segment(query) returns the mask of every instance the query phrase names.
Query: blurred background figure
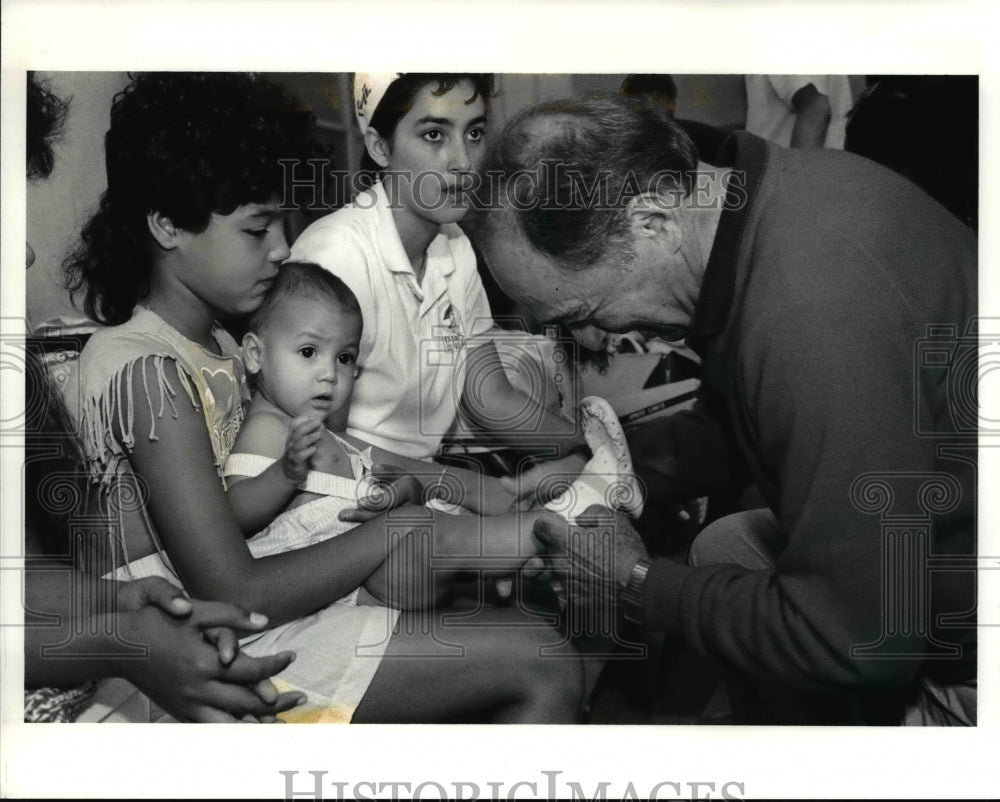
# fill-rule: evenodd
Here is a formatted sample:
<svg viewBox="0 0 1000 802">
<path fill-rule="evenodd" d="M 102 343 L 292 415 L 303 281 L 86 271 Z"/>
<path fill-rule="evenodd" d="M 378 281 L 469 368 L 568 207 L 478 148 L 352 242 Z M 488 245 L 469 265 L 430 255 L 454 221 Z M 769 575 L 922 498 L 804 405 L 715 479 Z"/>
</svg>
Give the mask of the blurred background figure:
<svg viewBox="0 0 1000 802">
<path fill-rule="evenodd" d="M 746 131 L 783 146 L 797 148 L 843 148 L 847 115 L 851 108 L 853 101 L 849 78 L 845 75 L 746 75 L 747 112 Z"/>
<path fill-rule="evenodd" d="M 715 164 L 715 156 L 729 132 L 703 122 L 675 117 L 678 92 L 676 84 L 672 76 L 668 74 L 630 74 L 622 81 L 619 94 L 637 101 L 643 106 L 656 113 L 663 118 L 677 123 L 693 141 L 701 161 L 710 164 Z"/>
</svg>

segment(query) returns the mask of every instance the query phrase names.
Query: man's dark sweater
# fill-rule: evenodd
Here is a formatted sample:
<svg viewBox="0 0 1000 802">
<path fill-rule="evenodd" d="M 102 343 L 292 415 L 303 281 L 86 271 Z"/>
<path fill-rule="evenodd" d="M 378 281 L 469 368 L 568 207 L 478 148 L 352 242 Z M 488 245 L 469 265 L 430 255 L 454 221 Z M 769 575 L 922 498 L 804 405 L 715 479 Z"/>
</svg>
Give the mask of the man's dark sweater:
<svg viewBox="0 0 1000 802">
<path fill-rule="evenodd" d="M 654 561 L 644 587 L 643 603 L 649 628 L 670 632 L 741 673 L 809 692 L 889 692 L 907 688 L 922 672 L 944 683 L 975 677 L 975 578 L 967 559 L 951 560 L 951 571 L 930 571 L 918 552 L 898 559 L 891 546 L 906 541 L 941 563 L 944 556 L 975 554 L 976 439 L 955 432 L 957 369 L 943 364 L 977 311 L 976 241 L 970 231 L 916 186 L 873 163 L 843 152 L 786 150 L 746 134 L 736 134 L 720 153 L 720 162 L 735 168 L 698 303 L 689 341 L 703 356 L 703 387 L 697 408 L 659 423 L 656 441 L 638 446 L 659 453 L 659 480 L 672 481 L 678 498 L 750 479 L 760 488 L 787 539 L 774 570 L 753 572 L 727 565 L 693 568 L 665 559 Z M 926 357 L 927 326 L 938 326 L 946 347 Z M 913 577 L 907 598 L 888 573 L 900 566 Z M 972 618 L 956 628 L 942 626 L 941 613 Z M 966 394 L 977 372 L 965 375 Z M 929 607 L 913 601 L 922 591 Z"/>
</svg>

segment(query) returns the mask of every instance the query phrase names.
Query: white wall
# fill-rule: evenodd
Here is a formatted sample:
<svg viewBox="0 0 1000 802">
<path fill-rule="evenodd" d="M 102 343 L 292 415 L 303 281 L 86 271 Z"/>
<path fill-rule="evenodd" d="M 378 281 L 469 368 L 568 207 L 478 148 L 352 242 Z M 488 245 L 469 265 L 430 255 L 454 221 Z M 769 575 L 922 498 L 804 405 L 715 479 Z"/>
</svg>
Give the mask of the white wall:
<svg viewBox="0 0 1000 802">
<path fill-rule="evenodd" d="M 494 130 L 519 110 L 529 105 L 565 97 L 573 94 L 573 76 L 568 74 L 530 74 L 507 73 L 496 75 L 496 85 L 497 97 L 491 102 L 490 117 L 490 125 Z"/>
<path fill-rule="evenodd" d="M 62 260 L 75 244 L 80 228 L 95 208 L 105 187 L 104 135 L 108 127 L 113 96 L 127 84 L 126 73 L 59 72 L 38 74 L 48 80 L 53 91 L 62 98 L 72 100 L 62 139 L 55 146 L 55 166 L 50 178 L 27 184 L 27 239 L 36 254 L 36 261 L 27 276 L 27 308 L 29 325 L 33 330 L 50 321 L 79 318 L 70 305 L 67 293 L 60 288 Z"/>
</svg>

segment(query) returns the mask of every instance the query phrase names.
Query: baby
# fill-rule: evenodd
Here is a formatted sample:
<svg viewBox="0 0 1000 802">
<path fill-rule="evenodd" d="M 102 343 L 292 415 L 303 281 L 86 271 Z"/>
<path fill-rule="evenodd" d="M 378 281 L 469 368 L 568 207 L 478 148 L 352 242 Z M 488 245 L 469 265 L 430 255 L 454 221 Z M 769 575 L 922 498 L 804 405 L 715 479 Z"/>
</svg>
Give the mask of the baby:
<svg viewBox="0 0 1000 802">
<path fill-rule="evenodd" d="M 406 609 L 430 606 L 445 595 L 455 574 L 472 570 L 494 579 L 514 573 L 539 552 L 531 529 L 540 511 L 515 511 L 515 499 L 497 480 L 454 468 L 439 470 L 436 465 L 387 453 L 345 434 L 363 325 L 358 301 L 344 282 L 321 267 L 307 263 L 285 263 L 261 305 L 252 317 L 243 344 L 245 364 L 255 391 L 251 406 L 224 468 L 231 507 L 244 533 L 255 533 L 247 542 L 255 558 L 296 549 L 345 533 L 376 513 L 358 510 L 393 510 L 364 527 L 383 534 L 388 560 L 360 587 L 341 600 L 342 604 L 381 603 Z M 636 514 L 637 489 L 614 413 L 594 401 L 584 400 L 583 426 L 595 455 L 587 470 L 549 507 L 570 519 L 592 503 L 629 508 Z M 417 505 L 441 497 L 481 516 L 442 514 Z M 372 480 L 375 472 L 404 477 L 388 486 Z"/>
</svg>

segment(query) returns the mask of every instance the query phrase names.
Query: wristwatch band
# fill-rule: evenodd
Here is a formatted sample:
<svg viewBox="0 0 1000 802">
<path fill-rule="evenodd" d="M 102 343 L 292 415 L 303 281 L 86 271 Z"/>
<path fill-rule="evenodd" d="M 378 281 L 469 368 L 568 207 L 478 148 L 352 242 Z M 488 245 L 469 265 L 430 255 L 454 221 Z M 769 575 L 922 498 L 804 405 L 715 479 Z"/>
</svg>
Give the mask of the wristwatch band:
<svg viewBox="0 0 1000 802">
<path fill-rule="evenodd" d="M 652 561 L 645 558 L 640 558 L 632 569 L 629 579 L 620 597 L 625 619 L 640 625 L 644 624 L 643 587 Z"/>
</svg>

